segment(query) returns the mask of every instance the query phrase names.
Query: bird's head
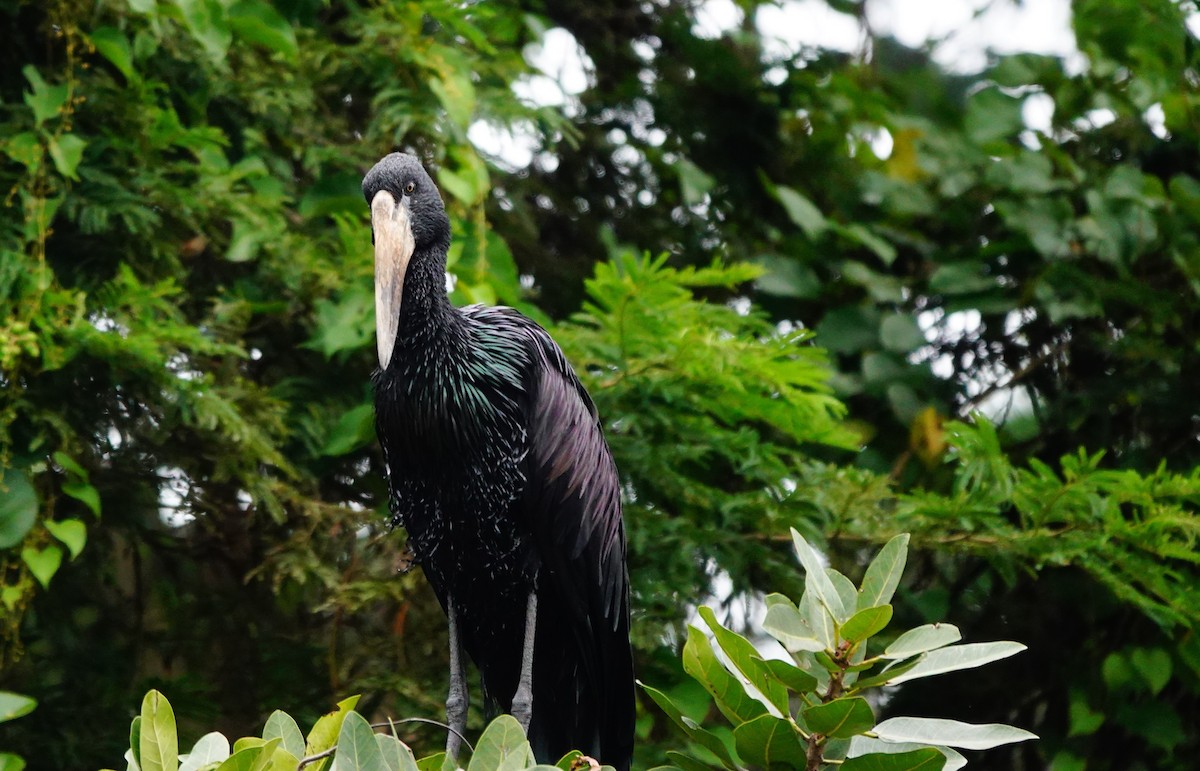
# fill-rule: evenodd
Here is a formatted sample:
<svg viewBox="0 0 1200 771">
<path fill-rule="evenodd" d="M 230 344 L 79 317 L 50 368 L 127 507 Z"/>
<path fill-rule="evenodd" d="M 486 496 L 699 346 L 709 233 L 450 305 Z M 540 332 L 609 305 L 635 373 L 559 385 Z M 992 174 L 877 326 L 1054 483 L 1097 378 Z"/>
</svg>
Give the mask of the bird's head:
<svg viewBox="0 0 1200 771">
<path fill-rule="evenodd" d="M 444 260 L 450 239 L 450 225 L 439 191 L 417 158 L 403 153 L 392 153 L 380 160 L 364 177 L 362 185 L 364 196 L 371 208 L 372 236 L 374 247 L 377 342 L 380 365 L 386 369 L 395 343 L 405 276 L 411 259 Z"/>
</svg>

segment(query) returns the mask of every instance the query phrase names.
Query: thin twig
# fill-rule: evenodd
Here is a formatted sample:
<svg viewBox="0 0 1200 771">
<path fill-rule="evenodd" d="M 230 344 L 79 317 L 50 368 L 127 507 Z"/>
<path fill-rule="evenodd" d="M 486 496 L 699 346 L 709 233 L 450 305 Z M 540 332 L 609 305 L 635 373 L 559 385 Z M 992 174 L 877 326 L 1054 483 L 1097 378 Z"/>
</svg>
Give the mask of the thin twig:
<svg viewBox="0 0 1200 771">
<path fill-rule="evenodd" d="M 388 727 L 394 724 L 413 723 L 421 723 L 428 724 L 440 727 L 454 734 L 459 737 L 472 753 L 475 751 L 473 745 L 460 733 L 455 729 L 447 724 L 442 722 L 430 719 L 418 717 L 410 717 L 410 718 L 391 720 L 379 723 L 371 724 L 371 728 Z"/>
<path fill-rule="evenodd" d="M 440 727 L 457 735 L 473 754 L 475 750 L 473 745 L 458 731 L 446 724 L 435 720 L 417 717 L 396 720 L 390 719 L 388 721 L 370 724 L 371 729 L 382 728 L 394 728 L 396 724 L 413 723 L 423 723 Z M 336 746 L 304 758 L 299 761 L 296 769 L 300 769 L 310 764 L 335 754 Z"/>
</svg>

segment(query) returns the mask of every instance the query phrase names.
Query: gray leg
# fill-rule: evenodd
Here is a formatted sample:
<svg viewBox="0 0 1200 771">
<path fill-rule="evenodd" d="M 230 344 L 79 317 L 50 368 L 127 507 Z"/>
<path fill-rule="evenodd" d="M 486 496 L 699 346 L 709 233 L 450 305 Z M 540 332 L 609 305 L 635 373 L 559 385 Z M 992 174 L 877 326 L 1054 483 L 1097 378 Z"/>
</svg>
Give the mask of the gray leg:
<svg viewBox="0 0 1200 771">
<path fill-rule="evenodd" d="M 527 734 L 532 712 L 532 669 L 536 626 L 537 600 L 536 591 L 531 591 L 528 599 L 521 670 L 519 684 L 512 703 L 512 714 L 522 726 Z"/>
<path fill-rule="evenodd" d="M 447 734 L 446 755 L 452 759 L 457 758 L 461 743 L 460 734 L 465 734 L 468 699 L 461 639 L 459 632 L 456 607 L 452 595 L 447 597 L 447 607 L 450 655 L 450 686 L 446 704 L 446 713 L 447 721 L 452 730 Z"/>
</svg>

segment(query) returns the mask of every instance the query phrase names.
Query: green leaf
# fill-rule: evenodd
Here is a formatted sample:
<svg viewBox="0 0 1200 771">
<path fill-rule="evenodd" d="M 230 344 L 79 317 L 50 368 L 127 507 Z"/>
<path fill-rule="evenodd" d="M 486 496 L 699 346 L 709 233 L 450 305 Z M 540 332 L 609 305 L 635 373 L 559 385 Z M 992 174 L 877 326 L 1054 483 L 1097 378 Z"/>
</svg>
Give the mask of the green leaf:
<svg viewBox="0 0 1200 771">
<path fill-rule="evenodd" d="M 1170 680 L 1172 673 L 1172 664 L 1170 656 L 1166 651 L 1160 648 L 1139 648 L 1133 650 L 1129 657 L 1134 669 L 1140 674 L 1149 687 L 1152 694 L 1157 696 Z"/>
<path fill-rule="evenodd" d="M 418 771 L 443 771 L 448 767 L 457 768 L 457 763 L 448 763 L 445 752 L 441 752 L 421 758 L 417 762 Z"/>
<path fill-rule="evenodd" d="M 866 247 L 877 256 L 884 265 L 889 266 L 893 264 L 897 256 L 897 250 L 892 244 L 874 233 L 864 225 L 857 223 L 844 226 L 835 223 L 830 226 L 839 234 Z"/>
<path fill-rule="evenodd" d="M 810 674 L 788 662 L 780 660 L 772 659 L 768 660 L 760 660 L 762 666 L 776 679 L 789 689 L 801 694 L 813 691 L 818 685 L 816 678 Z"/>
<path fill-rule="evenodd" d="M 1036 735 L 1018 728 L 1001 724 L 969 724 L 951 720 L 928 718 L 897 717 L 886 720 L 875 726 L 873 733 L 882 740 L 896 742 L 913 742 L 976 750 L 988 749 L 1005 744 L 1035 739 Z"/>
<path fill-rule="evenodd" d="M 63 493 L 84 503 L 93 513 L 97 518 L 101 515 L 101 504 L 98 491 L 93 485 L 79 480 L 68 480 L 61 485 Z"/>
<path fill-rule="evenodd" d="M 347 454 L 369 443 L 374 437 L 374 407 L 370 402 L 353 408 L 345 413 L 330 433 L 321 454 L 327 456 L 338 456 Z"/>
<path fill-rule="evenodd" d="M 847 759 L 841 767 L 841 771 L 938 771 L 944 768 L 946 760 L 942 753 L 930 746 L 901 753 L 889 754 L 874 753 Z"/>
<path fill-rule="evenodd" d="M 241 0 L 228 9 L 228 20 L 233 33 L 239 38 L 262 46 L 282 54 L 290 61 L 295 60 L 299 52 L 294 30 L 284 17 L 279 14 L 270 4 L 261 0 Z"/>
<path fill-rule="evenodd" d="M 175 717 L 168 701 L 162 693 L 156 690 L 150 690 L 142 702 L 138 760 L 141 771 L 178 771 L 178 748 Z"/>
<path fill-rule="evenodd" d="M 699 614 L 712 631 L 719 646 L 736 669 L 768 702 L 783 714 L 787 714 L 789 709 L 787 691 L 761 664 L 762 660 L 759 653 L 749 641 L 724 627 L 718 622 L 712 610 L 706 606 L 699 608 Z"/>
<path fill-rule="evenodd" d="M 810 240 L 815 240 L 827 229 L 827 222 L 825 217 L 812 201 L 790 187 L 780 185 L 775 188 L 776 196 L 792 222 L 801 228 Z"/>
<path fill-rule="evenodd" d="M 1022 101 L 1005 94 L 996 87 L 984 89 L 973 94 L 968 100 L 964 126 L 968 136 L 974 143 L 984 145 L 1015 137 L 1024 127 L 1022 112 Z"/>
<path fill-rule="evenodd" d="M 23 771 L 26 766 L 24 759 L 14 754 L 5 752 L 0 752 L 0 771 Z"/>
<path fill-rule="evenodd" d="M 353 710 L 360 698 L 358 694 L 339 701 L 335 709 L 319 718 L 309 733 L 306 742 L 304 752 L 305 756 L 317 754 L 333 747 L 339 734 L 343 720 L 348 713 Z"/>
<path fill-rule="evenodd" d="M 762 703 L 746 694 L 741 682 L 732 676 L 718 661 L 707 638 L 699 628 L 689 625 L 689 631 L 683 654 L 684 671 L 700 682 L 713 697 L 719 710 L 733 723 L 740 724 L 767 712 Z"/>
<path fill-rule="evenodd" d="M 835 622 L 830 613 L 817 597 L 816 591 L 805 591 L 802 596 L 798 610 L 805 625 L 815 633 L 816 637 L 823 645 L 822 650 L 833 650 L 836 645 L 836 633 Z"/>
<path fill-rule="evenodd" d="M 878 334 L 880 323 L 879 311 L 873 307 L 837 307 L 825 315 L 816 327 L 817 342 L 831 351 L 838 353 L 852 353 L 877 347 L 879 340 Z"/>
<path fill-rule="evenodd" d="M 925 338 L 915 318 L 908 314 L 889 314 L 882 319 L 880 327 L 880 340 L 885 348 L 900 353 L 908 353 L 922 347 L 926 344 Z"/>
<path fill-rule="evenodd" d="M 815 592 L 817 598 L 829 610 L 835 621 L 843 621 L 849 615 L 834 585 L 827 574 L 819 556 L 794 527 L 791 532 L 795 549 L 806 574 L 806 592 Z"/>
<path fill-rule="evenodd" d="M 869 755 L 890 754 L 902 754 L 919 750 L 936 749 L 943 757 L 945 763 L 942 771 L 956 771 L 967 765 L 966 759 L 954 749 L 944 746 L 938 746 L 931 748 L 927 745 L 910 742 L 889 742 L 865 736 L 856 736 L 851 739 L 847 757 L 852 758 Z M 936 764 L 930 768 L 939 768 Z"/>
<path fill-rule="evenodd" d="M 336 754 L 336 763 L 339 771 L 389 771 L 380 748 L 368 721 L 356 712 L 352 711 L 346 714 L 339 731 Z"/>
<path fill-rule="evenodd" d="M 442 77 L 432 79 L 429 83 L 429 87 L 444 107 L 450 119 L 461 128 L 466 128 L 470 122 L 474 111 L 476 99 L 474 86 L 466 74 L 455 71 L 447 71 Z"/>
<path fill-rule="evenodd" d="M 940 648 L 925 654 L 924 658 L 914 668 L 890 681 L 894 685 L 916 679 L 953 671 L 978 667 L 1016 654 L 1026 649 L 1025 645 L 1015 642 L 1001 641 L 999 642 L 966 644 Z"/>
<path fill-rule="evenodd" d="M 676 165 L 679 176 L 684 203 L 689 206 L 695 206 L 703 203 L 706 196 L 715 184 L 715 180 L 687 158 L 680 158 Z"/>
<path fill-rule="evenodd" d="M 899 583 L 906 564 L 909 534 L 905 533 L 896 536 L 889 540 L 872 561 L 866 570 L 859 593 L 858 607 L 866 608 L 889 604 Z"/>
<path fill-rule="evenodd" d="M 133 757 L 134 765 L 140 767 L 141 729 L 142 719 L 139 714 L 132 719 L 130 727 L 130 753 Z"/>
<path fill-rule="evenodd" d="M 222 734 L 218 732 L 211 732 L 201 737 L 193 746 L 190 752 L 179 758 L 180 762 L 179 771 L 197 771 L 202 768 L 209 765 L 222 762 L 230 756 L 230 745 L 228 739 Z"/>
<path fill-rule="evenodd" d="M 843 697 L 829 702 L 805 709 L 803 715 L 806 724 L 814 732 L 836 738 L 848 738 L 871 729 L 875 724 L 874 714 L 866 700 L 860 697 Z"/>
<path fill-rule="evenodd" d="M 19 470 L 10 468 L 0 472 L 0 549 L 10 548 L 20 543 L 32 527 L 35 521 L 37 512 L 37 499 L 34 489 L 25 474 Z"/>
<path fill-rule="evenodd" d="M 180 9 L 187 27 L 192 36 L 202 47 L 207 55 L 215 65 L 224 61 L 232 40 L 232 34 L 224 6 L 217 0 L 173 0 Z"/>
<path fill-rule="evenodd" d="M 66 103 L 68 96 L 68 89 L 65 84 L 52 86 L 45 81 L 35 67 L 27 64 L 22 71 L 33 90 L 24 93 L 24 101 L 33 111 L 35 123 L 39 126 L 59 114 Z"/>
<path fill-rule="evenodd" d="M 412 750 L 405 744 L 390 734 L 376 733 L 375 737 L 379 746 L 380 752 L 388 771 L 419 771 Z"/>
<path fill-rule="evenodd" d="M 660 691 L 639 682 L 639 684 L 663 711 L 690 739 L 714 754 L 727 769 L 733 770 L 738 768 L 725 745 L 721 739 L 692 720 L 686 717 L 679 708 L 670 698 Z"/>
<path fill-rule="evenodd" d="M 58 172 L 65 177 L 75 180 L 79 179 L 76 170 L 82 158 L 83 151 L 86 146 L 86 141 L 72 134 L 65 134 L 55 138 L 51 138 L 48 144 L 48 150 Z"/>
<path fill-rule="evenodd" d="M 804 768 L 806 763 L 806 748 L 790 721 L 770 715 L 764 715 L 760 717 L 736 727 L 733 732 L 736 746 L 739 755 L 746 763 L 766 769 L 778 767 L 785 768 Z"/>
<path fill-rule="evenodd" d="M 883 655 L 884 658 L 898 660 L 946 646 L 961 640 L 961 633 L 955 625 L 941 623 L 924 625 L 910 630 L 904 633 L 886 648 Z"/>
<path fill-rule="evenodd" d="M 827 644 L 816 637 L 816 632 L 808 626 L 795 606 L 789 602 L 785 604 L 779 603 L 769 607 L 763 622 L 763 629 L 781 643 L 789 652 L 804 651 L 813 652 L 826 649 Z"/>
<path fill-rule="evenodd" d="M 890 604 L 866 608 L 859 611 L 841 626 L 839 633 L 842 639 L 853 643 L 857 643 L 867 639 L 885 628 L 892 618 L 893 610 Z"/>
<path fill-rule="evenodd" d="M 132 51 L 128 41 L 124 34 L 116 28 L 106 26 L 98 28 L 91 32 L 90 39 L 97 52 L 115 66 L 118 71 L 128 80 L 133 80 L 135 76 Z"/>
<path fill-rule="evenodd" d="M 1170 197 L 1178 208 L 1182 212 L 1195 224 L 1200 224 L 1200 182 L 1189 176 L 1180 174 L 1171 178 L 1169 185 Z"/>
<path fill-rule="evenodd" d="M 510 715 L 500 715 L 489 724 L 476 744 L 475 750 L 466 771 L 520 771 L 535 763 L 531 748 L 523 730 L 517 720 Z"/>
<path fill-rule="evenodd" d="M 86 526 L 82 521 L 75 519 L 57 521 L 44 521 L 44 525 L 53 536 L 66 545 L 73 560 L 81 552 L 86 542 L 87 534 Z"/>
<path fill-rule="evenodd" d="M 245 746 L 240 749 L 236 749 L 232 754 L 217 767 L 216 771 L 259 771 L 260 761 L 265 760 L 269 761 L 270 755 L 265 753 L 266 745 L 258 745 L 254 746 Z"/>
<path fill-rule="evenodd" d="M 321 177 L 306 191 L 297 208 L 298 213 L 307 220 L 323 216 L 340 213 L 362 214 L 367 210 L 362 197 L 360 176 L 346 173 L 333 173 Z"/>
<path fill-rule="evenodd" d="M 1105 712 L 1092 709 L 1088 703 L 1086 695 L 1079 691 L 1072 691 L 1069 704 L 1069 724 L 1068 737 L 1093 735 L 1104 723 L 1106 718 Z"/>
<path fill-rule="evenodd" d="M 16 719 L 32 712 L 37 707 L 37 701 L 31 697 L 7 691 L 0 691 L 0 723 Z"/>
<path fill-rule="evenodd" d="M 51 545 L 42 548 L 24 547 L 21 551 L 21 557 L 23 561 L 43 588 L 47 588 L 50 581 L 61 565 L 63 553 L 59 547 Z"/>
<path fill-rule="evenodd" d="M 35 170 L 40 163 L 43 156 L 43 150 L 39 136 L 33 132 L 21 132 L 7 138 L 1 146 L 7 155 L 23 165 L 30 171 Z"/>
<path fill-rule="evenodd" d="M 305 751 L 305 742 L 303 734 L 295 720 L 288 714 L 279 709 L 271 714 L 266 722 L 262 735 L 263 740 L 279 738 L 283 749 L 298 758 L 303 758 Z"/>
</svg>

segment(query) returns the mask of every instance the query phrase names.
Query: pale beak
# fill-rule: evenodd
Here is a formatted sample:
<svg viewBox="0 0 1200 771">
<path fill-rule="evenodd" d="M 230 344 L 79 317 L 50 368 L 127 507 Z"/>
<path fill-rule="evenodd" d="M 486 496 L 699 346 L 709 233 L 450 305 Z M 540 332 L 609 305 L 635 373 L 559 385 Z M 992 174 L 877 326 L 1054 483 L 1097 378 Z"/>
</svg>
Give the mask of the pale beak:
<svg viewBox="0 0 1200 771">
<path fill-rule="evenodd" d="M 377 349 L 381 368 L 386 369 L 392 355 L 397 335 L 400 308 L 405 274 L 415 247 L 407 203 L 398 204 L 392 195 L 386 191 L 379 191 L 371 202 L 371 216 L 374 240 Z"/>
</svg>

